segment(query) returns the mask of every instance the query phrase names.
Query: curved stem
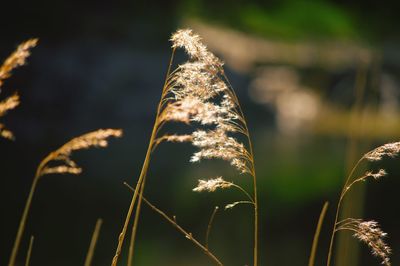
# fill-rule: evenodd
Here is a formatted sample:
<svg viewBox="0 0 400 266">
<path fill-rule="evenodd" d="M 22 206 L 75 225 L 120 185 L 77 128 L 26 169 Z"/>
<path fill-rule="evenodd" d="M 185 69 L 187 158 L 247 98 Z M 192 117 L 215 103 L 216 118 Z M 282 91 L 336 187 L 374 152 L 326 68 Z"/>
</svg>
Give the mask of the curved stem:
<svg viewBox="0 0 400 266">
<path fill-rule="evenodd" d="M 208 249 L 209 248 L 208 243 L 209 237 L 211 230 L 212 225 L 217 211 L 218 211 L 219 207 L 217 205 L 214 209 L 209 221 L 207 228 L 205 240 L 205 247 Z"/>
<path fill-rule="evenodd" d="M 197 246 L 209 257 L 213 260 L 216 265 L 220 265 L 221 266 L 223 265 L 221 261 L 212 253 L 211 253 L 207 247 L 203 245 L 197 240 L 193 237 L 193 235 L 185 230 L 172 219 L 167 215 L 159 209 L 150 203 L 147 199 L 143 198 L 144 202 L 152 209 L 159 214 L 175 227 L 175 228 L 183 234 L 184 234 L 186 238 L 192 242 Z"/>
<path fill-rule="evenodd" d="M 243 124 L 245 131 L 245 135 L 247 136 L 249 147 L 249 152 L 251 159 L 252 157 L 251 164 L 251 174 L 253 178 L 253 191 L 254 213 L 254 243 L 253 256 L 254 260 L 253 265 L 256 266 L 258 265 L 258 207 L 257 183 L 257 180 L 255 168 L 254 156 L 253 147 L 250 135 L 246 121 L 244 118 L 244 114 L 237 96 L 229 80 L 225 74 L 226 73 L 221 69 L 221 74 L 226 81 L 230 89 L 229 90 L 230 94 L 233 98 L 238 107 L 238 111 L 242 119 L 240 120 Z"/>
<path fill-rule="evenodd" d="M 103 220 L 102 219 L 98 219 L 96 222 L 95 228 L 93 232 L 90 244 L 86 257 L 85 261 L 84 266 L 89 266 L 92 264 L 92 260 L 94 255 L 94 253 L 99 235 Z"/>
<path fill-rule="evenodd" d="M 30 239 L 29 245 L 26 258 L 25 262 L 25 266 L 29 266 L 30 264 L 30 262 L 32 251 L 34 240 L 34 236 L 32 235 Z"/>
<path fill-rule="evenodd" d="M 149 145 L 148 148 L 143 166 L 142 165 L 142 170 L 133 195 L 131 202 L 124 224 L 123 228 L 119 236 L 118 241 L 118 245 L 111 265 L 116 266 L 120 255 L 123 243 L 125 238 L 128 225 L 139 193 L 139 188 L 140 188 L 143 181 L 145 174 L 146 176 L 148 165 L 149 167 L 151 149 L 151 145 Z M 150 144 L 153 140 L 153 133 L 150 142 Z M 153 131 L 154 133 L 154 129 L 153 127 Z"/>
<path fill-rule="evenodd" d="M 149 143 L 144 162 L 142 168 L 131 202 L 124 224 L 123 228 L 119 236 L 118 241 L 118 245 L 111 265 L 116 266 L 121 252 L 122 247 L 126 234 L 127 229 L 139 192 L 148 170 L 151 157 L 152 149 L 157 133 L 159 121 L 159 117 L 161 109 L 161 103 L 163 99 L 166 88 L 166 86 L 169 75 L 171 69 L 174 56 L 175 52 L 175 47 L 172 52 L 167 72 L 165 81 L 164 86 L 162 90 L 161 98 L 158 105 L 157 112 Z M 138 200 L 141 201 L 142 197 Z"/>
<path fill-rule="evenodd" d="M 133 226 L 132 231 L 129 248 L 128 255 L 128 266 L 132 266 L 133 264 L 133 258 L 135 243 L 136 236 L 140 214 L 142 200 L 140 200 L 143 196 L 144 187 L 146 179 L 147 178 L 145 178 L 141 187 L 138 203 L 136 209 L 134 222 Z"/>
<path fill-rule="evenodd" d="M 340 197 L 337 205 L 334 223 L 331 235 L 330 243 L 328 253 L 327 262 L 326 266 L 330 266 L 332 254 L 334 240 L 336 232 L 336 229 L 340 211 L 341 204 L 344 197 L 348 189 L 348 184 L 355 171 L 358 166 L 362 161 L 364 159 L 364 155 L 355 165 L 352 169 L 346 180 L 346 181 L 342 189 Z"/>
<path fill-rule="evenodd" d="M 152 204 L 144 197 L 142 197 L 143 200 L 152 210 L 156 212 L 164 218 L 177 229 L 188 239 L 194 243 L 197 246 L 218 265 L 223 266 L 223 265 L 220 261 L 214 254 L 210 252 L 208 248 L 203 245 L 197 240 L 193 237 L 193 235 L 185 230 L 179 225 L 178 225 L 176 221 L 176 217 L 171 218 L 165 213 Z M 128 183 L 124 182 L 124 185 L 128 187 L 130 190 L 134 191 L 134 190 Z"/>
<path fill-rule="evenodd" d="M 38 183 L 40 176 L 36 175 L 31 186 L 30 190 L 23 212 L 20 222 L 15 240 L 12 251 L 9 261 L 8 266 L 14 266 L 18 252 L 25 227 L 29 211 L 32 203 L 32 199 Z"/>
<path fill-rule="evenodd" d="M 233 187 L 237 188 L 238 189 L 244 193 L 249 199 L 254 205 L 254 201 L 253 199 L 247 191 L 240 186 L 233 183 L 231 183 Z"/>
<path fill-rule="evenodd" d="M 318 222 L 312 245 L 311 253 L 310 256 L 308 266 L 314 266 L 315 262 L 316 251 L 318 246 L 318 242 L 321 229 L 327 210 L 329 204 L 326 201 L 321 211 Z"/>
</svg>

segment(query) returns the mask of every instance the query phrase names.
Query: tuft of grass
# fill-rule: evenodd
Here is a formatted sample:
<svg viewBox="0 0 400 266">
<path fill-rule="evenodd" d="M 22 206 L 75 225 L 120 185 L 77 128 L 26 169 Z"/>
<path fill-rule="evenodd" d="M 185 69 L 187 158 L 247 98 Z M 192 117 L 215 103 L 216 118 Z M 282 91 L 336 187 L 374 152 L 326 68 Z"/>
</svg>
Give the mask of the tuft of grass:
<svg viewBox="0 0 400 266">
<path fill-rule="evenodd" d="M 92 265 L 92 261 L 94 254 L 94 253 L 99 236 L 101 227 L 103 222 L 103 220 L 99 218 L 96 222 L 95 228 L 93 232 L 90 244 L 86 257 L 85 261 L 84 266 L 88 266 Z"/>
<path fill-rule="evenodd" d="M 145 159 L 120 236 L 112 265 L 116 266 L 119 258 L 129 222 L 134 209 L 136 207 L 133 225 L 128 258 L 128 264 L 132 265 L 136 235 L 146 179 L 152 153 L 162 142 L 173 142 L 177 143 L 188 142 L 198 149 L 192 156 L 190 161 L 196 163 L 206 159 L 221 159 L 227 161 L 241 174 L 250 176 L 253 183 L 253 193 L 249 193 L 243 188 L 230 181 L 225 181 L 222 177 L 210 178 L 206 180 L 200 179 L 198 186 L 192 189 L 196 192 L 208 191 L 213 192 L 219 189 L 237 188 L 242 192 L 245 200 L 239 200 L 227 205 L 226 210 L 241 204 L 252 204 L 254 211 L 254 243 L 253 262 L 254 266 L 258 265 L 258 206 L 256 176 L 253 151 L 250 135 L 246 120 L 237 97 L 225 74 L 222 61 L 209 51 L 201 41 L 201 37 L 189 29 L 183 29 L 175 32 L 171 38 L 172 46 L 172 54 L 157 110 L 156 116 Z M 180 135 L 163 133 L 164 126 L 173 121 L 197 128 L 190 134 Z M 181 47 L 190 59 L 172 70 L 175 51 Z M 208 231 L 205 244 L 200 246 L 197 240 L 193 242 L 204 250 L 204 245 L 208 252 Z M 221 263 L 212 255 L 208 254 L 217 263 Z M 245 143 L 239 140 L 244 137 Z M 194 239 L 191 234 L 189 239 Z"/>
<path fill-rule="evenodd" d="M 20 44 L 17 48 L 3 63 L 0 67 L 0 92 L 5 80 L 11 76 L 14 69 L 25 64 L 27 59 L 30 55 L 30 49 L 36 46 L 38 39 L 30 39 Z M 0 118 L 4 116 L 8 111 L 13 109 L 20 104 L 18 93 L 14 93 L 13 95 L 0 102 Z M 14 140 L 14 136 L 12 132 L 6 128 L 4 124 L 0 123 L 0 136 L 7 139 Z"/>
<path fill-rule="evenodd" d="M 95 131 L 87 133 L 78 137 L 74 138 L 56 150 L 48 154 L 40 163 L 36 171 L 31 187 L 20 222 L 10 257 L 8 266 L 15 266 L 16 259 L 24 231 L 28 215 L 34 194 L 39 181 L 44 176 L 50 174 L 72 174 L 76 175 L 81 173 L 82 169 L 70 158 L 72 152 L 77 150 L 88 149 L 94 147 L 107 147 L 108 143 L 108 138 L 113 137 L 122 137 L 122 130 L 116 129 L 100 129 Z"/>
<path fill-rule="evenodd" d="M 395 158 L 400 152 L 400 142 L 395 142 L 382 145 L 364 154 L 358 161 L 350 172 L 342 189 L 337 205 L 335 218 L 330 241 L 326 266 L 330 266 L 333 249 L 333 245 L 336 233 L 340 231 L 347 230 L 353 232 L 353 236 L 365 243 L 371 248 L 372 254 L 378 257 L 382 260 L 382 264 L 385 265 L 390 266 L 390 257 L 391 250 L 388 245 L 384 242 L 384 238 L 386 235 L 379 227 L 375 221 L 364 221 L 360 219 L 350 218 L 346 218 L 340 221 L 338 220 L 342 202 L 345 196 L 355 184 L 365 181 L 372 178 L 373 179 L 378 180 L 386 175 L 386 171 L 383 169 L 376 171 L 369 170 L 359 177 L 354 178 L 353 176 L 358 166 L 364 161 L 376 162 L 381 160 L 386 157 Z"/>
</svg>

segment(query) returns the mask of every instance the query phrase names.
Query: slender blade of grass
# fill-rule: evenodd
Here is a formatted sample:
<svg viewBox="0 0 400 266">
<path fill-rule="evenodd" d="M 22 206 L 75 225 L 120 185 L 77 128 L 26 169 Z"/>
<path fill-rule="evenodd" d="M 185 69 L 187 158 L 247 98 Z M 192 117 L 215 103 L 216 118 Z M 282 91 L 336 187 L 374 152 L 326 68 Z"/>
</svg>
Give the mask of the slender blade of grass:
<svg viewBox="0 0 400 266">
<path fill-rule="evenodd" d="M 86 257 L 85 261 L 84 266 L 89 266 L 92 264 L 92 260 L 94 255 L 94 253 L 98 239 L 100 232 L 101 227 L 103 222 L 103 220 L 99 218 L 96 223 L 95 228 L 93 232 L 90 244 Z"/>
<path fill-rule="evenodd" d="M 29 266 L 30 264 L 30 262 L 32 251 L 34 240 L 34 236 L 32 235 L 30 239 L 30 241 L 27 253 L 25 264 L 25 266 Z"/>
<path fill-rule="evenodd" d="M 314 266 L 315 262 L 315 258 L 318 245 L 319 237 L 324 219 L 328 208 L 329 203 L 327 202 L 325 202 L 321 211 L 316 229 L 313 240 L 312 245 L 311 254 L 310 254 L 308 266 Z"/>
</svg>

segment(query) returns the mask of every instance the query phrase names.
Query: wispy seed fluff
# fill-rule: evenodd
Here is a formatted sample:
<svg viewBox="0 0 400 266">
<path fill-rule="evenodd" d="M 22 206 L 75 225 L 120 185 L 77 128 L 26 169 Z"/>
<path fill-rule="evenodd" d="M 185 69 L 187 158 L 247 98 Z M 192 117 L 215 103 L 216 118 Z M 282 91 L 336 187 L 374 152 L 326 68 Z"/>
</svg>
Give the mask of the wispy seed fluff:
<svg viewBox="0 0 400 266">
<path fill-rule="evenodd" d="M 36 176 L 42 176 L 48 174 L 63 174 L 67 173 L 72 174 L 77 174 L 81 173 L 82 169 L 69 157 L 73 151 L 92 148 L 93 147 L 107 147 L 108 143 L 108 138 L 113 137 L 122 137 L 122 130 L 118 129 L 100 129 L 95 131 L 82 135 L 78 137 L 74 138 L 62 146 L 58 149 L 50 153 L 41 163 L 37 171 Z M 57 164 L 56 166 L 50 165 L 50 163 Z"/>
<path fill-rule="evenodd" d="M 30 49 L 36 45 L 38 40 L 36 39 L 31 39 L 19 45 L 15 51 L 8 57 L 0 67 L 0 92 L 5 79 L 10 78 L 12 70 L 16 68 L 25 64 L 27 58 L 30 54 Z M 0 117 L 4 116 L 8 111 L 14 108 L 19 105 L 19 95 L 15 94 L 11 96 L 0 102 Z M 0 137 L 8 139 L 14 139 L 14 136 L 12 132 L 6 128 L 4 124 L 0 123 Z"/>
<path fill-rule="evenodd" d="M 364 159 L 365 158 L 370 161 L 377 161 L 382 160 L 384 156 L 391 157 L 396 157 L 400 152 L 400 142 L 393 142 L 395 143 L 391 143 L 385 144 L 371 151 L 364 155 Z"/>
<path fill-rule="evenodd" d="M 13 95 L 0 102 L 0 117 L 4 116 L 9 110 L 13 109 L 17 106 L 18 106 L 20 102 L 19 100 L 19 96 L 16 94 Z M 12 132 L 6 128 L 4 124 L 0 123 L 0 137 L 2 137 L 8 139 L 14 139 L 14 136 Z"/>
<path fill-rule="evenodd" d="M 189 56 L 189 61 L 177 67 L 168 78 L 168 85 L 163 96 L 164 107 L 159 118 L 160 124 L 173 121 L 196 125 L 201 127 L 206 125 L 207 129 L 198 129 L 190 134 L 181 136 L 169 135 L 159 138 L 158 141 L 171 141 L 175 142 L 188 141 L 198 148 L 191 158 L 190 162 L 197 162 L 203 159 L 222 159 L 227 161 L 241 173 L 251 173 L 252 165 L 252 157 L 247 150 L 244 144 L 238 141 L 234 134 L 241 133 L 248 136 L 244 118 L 241 113 L 236 96 L 223 77 L 222 62 L 205 47 L 200 37 L 187 28 L 173 34 L 171 38 L 173 48 L 183 48 Z"/>
<path fill-rule="evenodd" d="M 30 49 L 36 46 L 38 39 L 30 39 L 20 44 L 14 52 L 5 60 L 3 64 L 0 68 L 0 88 L 2 85 L 4 80 L 10 76 L 13 69 L 14 69 L 25 64 L 26 63 L 26 59 L 30 56 Z"/>
<path fill-rule="evenodd" d="M 201 179 L 197 181 L 199 182 L 197 186 L 197 187 L 194 188 L 193 191 L 198 192 L 206 191 L 209 192 L 213 192 L 219 188 L 222 189 L 228 188 L 232 186 L 234 184 L 233 183 L 223 180 L 223 178 L 222 177 L 218 177 L 216 178 L 207 180 L 203 180 Z"/>
<path fill-rule="evenodd" d="M 173 34 L 171 38 L 172 46 L 174 48 L 183 48 L 188 54 L 191 59 L 197 60 L 205 64 L 207 68 L 216 71 L 220 70 L 223 64 L 215 55 L 210 52 L 207 48 L 201 41 L 201 37 L 193 33 L 192 29 L 180 29 Z"/>
<path fill-rule="evenodd" d="M 380 229 L 378 223 L 374 221 L 364 221 L 360 219 L 346 219 L 341 222 L 339 222 L 340 226 L 336 230 L 349 230 L 353 232 L 353 236 L 368 245 L 371 250 L 372 254 L 378 257 L 382 260 L 382 265 L 390 266 L 391 265 L 389 257 L 391 253 L 391 248 L 384 242 L 384 238 L 388 235 Z"/>
</svg>

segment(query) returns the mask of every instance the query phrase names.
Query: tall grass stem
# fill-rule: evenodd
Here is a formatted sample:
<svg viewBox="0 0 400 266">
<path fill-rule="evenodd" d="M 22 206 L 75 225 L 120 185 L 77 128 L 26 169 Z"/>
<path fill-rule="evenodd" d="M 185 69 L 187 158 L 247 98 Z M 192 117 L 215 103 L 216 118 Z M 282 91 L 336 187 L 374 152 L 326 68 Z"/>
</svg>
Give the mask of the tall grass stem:
<svg viewBox="0 0 400 266">
<path fill-rule="evenodd" d="M 313 240 L 312 245 L 308 266 L 313 266 L 315 265 L 315 261 L 316 253 L 318 245 L 319 238 L 322 226 L 328 207 L 329 203 L 327 202 L 325 202 L 321 211 L 317 225 Z"/>
</svg>

